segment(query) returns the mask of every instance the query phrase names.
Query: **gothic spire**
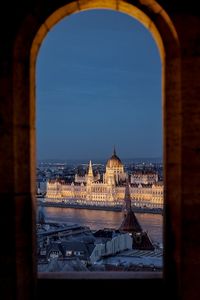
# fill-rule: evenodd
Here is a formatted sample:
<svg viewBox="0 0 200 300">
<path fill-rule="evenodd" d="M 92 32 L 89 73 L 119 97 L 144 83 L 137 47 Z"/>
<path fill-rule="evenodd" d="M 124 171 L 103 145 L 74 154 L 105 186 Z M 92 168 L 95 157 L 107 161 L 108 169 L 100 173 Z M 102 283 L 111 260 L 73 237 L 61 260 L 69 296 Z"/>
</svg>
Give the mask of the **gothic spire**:
<svg viewBox="0 0 200 300">
<path fill-rule="evenodd" d="M 93 177 L 93 174 L 92 163 L 90 159 L 88 173 L 88 177 Z"/>
<path fill-rule="evenodd" d="M 119 229 L 124 231 L 133 232 L 142 232 L 142 229 L 131 207 L 131 199 L 130 186 L 128 180 L 126 182 L 125 193 L 123 209 L 124 218 L 121 225 Z"/>
<path fill-rule="evenodd" d="M 131 199 L 130 186 L 128 182 L 128 179 L 126 182 L 125 192 L 124 201 L 124 208 L 123 210 L 127 211 L 125 212 L 130 212 L 132 210 L 131 205 Z"/>
</svg>

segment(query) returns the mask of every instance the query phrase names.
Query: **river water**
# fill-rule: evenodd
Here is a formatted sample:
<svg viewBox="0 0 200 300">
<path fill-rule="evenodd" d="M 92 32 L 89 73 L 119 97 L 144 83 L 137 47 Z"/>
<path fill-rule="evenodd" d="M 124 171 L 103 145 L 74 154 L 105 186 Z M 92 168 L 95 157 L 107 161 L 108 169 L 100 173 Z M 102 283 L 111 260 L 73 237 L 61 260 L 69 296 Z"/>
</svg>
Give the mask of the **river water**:
<svg viewBox="0 0 200 300">
<path fill-rule="evenodd" d="M 52 222 L 74 224 L 78 224 L 84 226 L 89 226 L 91 230 L 96 229 L 111 228 L 118 229 L 123 219 L 123 212 L 111 211 L 90 210 L 84 209 L 64 208 L 52 207 L 44 207 L 44 210 L 46 221 Z M 143 229 L 143 230 L 147 231 L 153 242 L 157 242 L 163 244 L 163 234 L 162 230 L 163 226 L 163 216 L 160 214 L 138 213 L 135 213 L 135 214 Z"/>
</svg>

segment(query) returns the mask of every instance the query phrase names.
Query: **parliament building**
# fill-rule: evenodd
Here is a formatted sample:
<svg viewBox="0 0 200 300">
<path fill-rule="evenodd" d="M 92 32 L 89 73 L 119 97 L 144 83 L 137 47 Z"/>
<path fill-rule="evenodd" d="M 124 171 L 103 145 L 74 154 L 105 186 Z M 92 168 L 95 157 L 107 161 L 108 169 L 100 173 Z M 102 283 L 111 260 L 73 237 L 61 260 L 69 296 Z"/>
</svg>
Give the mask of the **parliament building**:
<svg viewBox="0 0 200 300">
<path fill-rule="evenodd" d="M 137 207 L 158 208 L 163 208 L 163 183 L 158 181 L 158 175 L 153 172 L 138 172 L 129 176 L 124 170 L 124 167 L 120 159 L 116 154 L 115 148 L 112 155 L 106 164 L 106 171 L 103 175 L 103 179 L 99 174 L 94 175 L 93 170 L 92 163 L 90 160 L 88 171 L 85 176 L 80 176 L 76 174 L 74 182 L 70 183 L 67 183 L 63 180 L 57 179 L 48 181 L 47 186 L 46 201 L 51 202 L 62 202 L 74 204 L 106 206 L 121 206 L 123 203 L 125 192 L 125 188 L 127 180 L 129 181 L 132 204 Z"/>
</svg>

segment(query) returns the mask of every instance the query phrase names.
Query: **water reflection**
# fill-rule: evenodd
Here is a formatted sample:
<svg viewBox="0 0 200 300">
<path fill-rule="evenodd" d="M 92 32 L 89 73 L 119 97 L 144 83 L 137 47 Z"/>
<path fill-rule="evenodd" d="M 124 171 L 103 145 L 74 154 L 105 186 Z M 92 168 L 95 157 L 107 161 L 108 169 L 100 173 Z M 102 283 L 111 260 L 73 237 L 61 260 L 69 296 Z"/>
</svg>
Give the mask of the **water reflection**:
<svg viewBox="0 0 200 300">
<path fill-rule="evenodd" d="M 122 212 L 105 211 L 81 209 L 65 208 L 45 207 L 44 209 L 45 217 L 46 221 L 51 221 L 59 223 L 59 222 L 68 223 L 74 223 L 86 226 L 88 226 L 92 229 L 113 228 L 119 228 L 123 218 Z M 137 213 L 136 215 L 143 229 L 148 232 L 153 242 L 157 242 L 162 243 L 163 241 L 162 233 L 163 223 L 163 217 L 159 214 L 155 214 Z"/>
</svg>

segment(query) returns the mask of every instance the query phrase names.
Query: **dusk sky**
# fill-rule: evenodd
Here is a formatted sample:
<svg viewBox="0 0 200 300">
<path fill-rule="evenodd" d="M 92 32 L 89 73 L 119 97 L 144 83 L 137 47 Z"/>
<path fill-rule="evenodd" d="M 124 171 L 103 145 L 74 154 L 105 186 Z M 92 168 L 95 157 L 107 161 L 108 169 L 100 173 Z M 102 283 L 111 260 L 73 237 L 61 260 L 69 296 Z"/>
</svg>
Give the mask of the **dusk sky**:
<svg viewBox="0 0 200 300">
<path fill-rule="evenodd" d="M 106 159 L 110 157 L 115 144 L 118 156 L 122 159 L 129 158 L 147 158 L 162 157 L 162 121 L 161 98 L 161 62 L 157 47 L 149 31 L 141 24 L 130 16 L 109 10 L 91 10 L 75 14 L 64 19 L 54 26 L 44 40 L 40 49 L 37 60 L 36 86 L 37 100 L 37 117 L 36 121 L 37 135 L 37 159 L 81 159 L 86 160 L 93 159 Z"/>
</svg>

